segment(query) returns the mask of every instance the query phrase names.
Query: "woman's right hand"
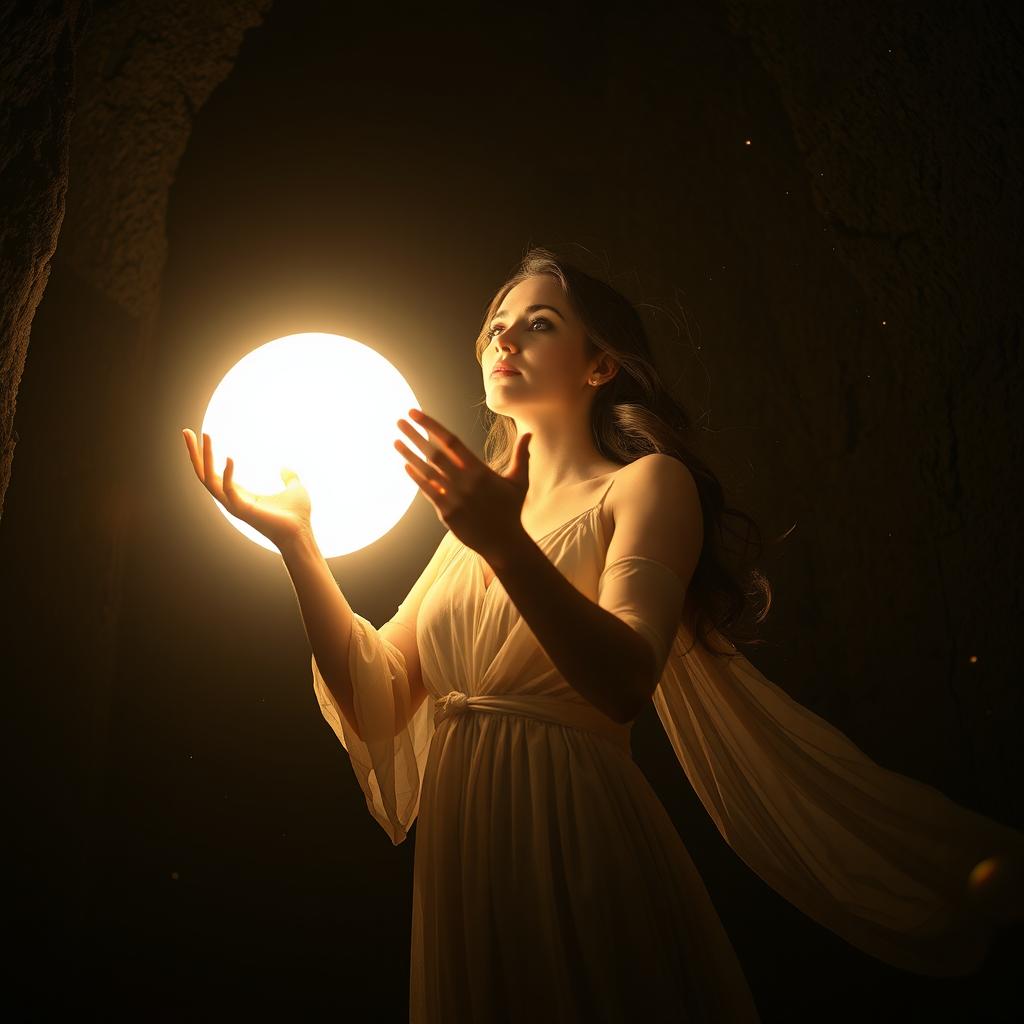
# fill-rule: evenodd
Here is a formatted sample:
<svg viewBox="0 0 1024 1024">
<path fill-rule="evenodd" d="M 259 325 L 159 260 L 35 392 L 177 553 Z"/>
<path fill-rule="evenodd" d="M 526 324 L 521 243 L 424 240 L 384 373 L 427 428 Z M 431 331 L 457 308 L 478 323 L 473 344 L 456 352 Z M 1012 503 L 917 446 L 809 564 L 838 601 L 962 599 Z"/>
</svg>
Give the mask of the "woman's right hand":
<svg viewBox="0 0 1024 1024">
<path fill-rule="evenodd" d="M 182 432 L 196 475 L 210 493 L 234 516 L 253 527 L 279 548 L 303 532 L 311 534 L 311 503 L 309 495 L 296 474 L 289 469 L 282 469 L 281 474 L 286 486 L 284 490 L 270 495 L 253 494 L 233 480 L 234 464 L 231 458 L 227 458 L 223 478 L 215 472 L 211 437 L 203 433 L 203 451 L 200 455 L 196 434 L 190 428 L 183 428 Z"/>
</svg>

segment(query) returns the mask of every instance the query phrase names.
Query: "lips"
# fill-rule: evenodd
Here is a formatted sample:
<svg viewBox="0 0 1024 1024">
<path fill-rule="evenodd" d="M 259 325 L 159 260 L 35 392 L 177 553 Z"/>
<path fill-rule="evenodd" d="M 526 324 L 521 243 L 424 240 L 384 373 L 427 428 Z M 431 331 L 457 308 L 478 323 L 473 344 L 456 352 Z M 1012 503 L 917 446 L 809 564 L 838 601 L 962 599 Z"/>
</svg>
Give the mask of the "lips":
<svg viewBox="0 0 1024 1024">
<path fill-rule="evenodd" d="M 520 375 L 520 372 L 510 367 L 499 366 L 493 368 L 490 375 Z"/>
</svg>

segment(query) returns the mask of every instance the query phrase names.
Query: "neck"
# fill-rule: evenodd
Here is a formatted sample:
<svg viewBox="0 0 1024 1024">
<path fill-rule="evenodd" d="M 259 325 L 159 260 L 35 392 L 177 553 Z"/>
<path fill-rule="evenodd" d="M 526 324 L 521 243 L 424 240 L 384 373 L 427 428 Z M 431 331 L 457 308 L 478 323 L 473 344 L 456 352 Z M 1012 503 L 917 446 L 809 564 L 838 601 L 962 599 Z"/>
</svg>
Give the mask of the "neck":
<svg viewBox="0 0 1024 1024">
<path fill-rule="evenodd" d="M 616 468 L 609 459 L 605 458 L 594 445 L 588 422 L 581 421 L 575 428 L 567 430 L 564 422 L 556 426 L 542 423 L 516 423 L 520 436 L 528 431 L 532 434 L 529 444 L 529 482 L 528 502 L 537 504 L 556 491 L 591 480 Z"/>
</svg>

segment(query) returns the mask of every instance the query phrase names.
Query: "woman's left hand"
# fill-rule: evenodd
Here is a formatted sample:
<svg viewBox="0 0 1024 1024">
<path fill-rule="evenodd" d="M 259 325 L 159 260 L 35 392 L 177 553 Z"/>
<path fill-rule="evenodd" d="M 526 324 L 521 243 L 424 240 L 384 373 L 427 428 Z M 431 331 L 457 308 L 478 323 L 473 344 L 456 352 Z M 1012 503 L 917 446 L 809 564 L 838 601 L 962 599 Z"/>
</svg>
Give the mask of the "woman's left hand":
<svg viewBox="0 0 1024 1024">
<path fill-rule="evenodd" d="M 528 489 L 529 432 L 518 438 L 508 474 L 498 474 L 473 454 L 458 437 L 433 418 L 417 409 L 411 409 L 408 416 L 429 433 L 427 440 L 404 419 L 399 419 L 396 424 L 426 456 L 429 461 L 422 460 L 398 439 L 393 444 L 406 459 L 405 469 L 434 506 L 441 520 L 459 540 L 489 561 L 494 557 L 500 557 L 503 547 L 513 537 L 523 532 L 521 512 Z"/>
</svg>

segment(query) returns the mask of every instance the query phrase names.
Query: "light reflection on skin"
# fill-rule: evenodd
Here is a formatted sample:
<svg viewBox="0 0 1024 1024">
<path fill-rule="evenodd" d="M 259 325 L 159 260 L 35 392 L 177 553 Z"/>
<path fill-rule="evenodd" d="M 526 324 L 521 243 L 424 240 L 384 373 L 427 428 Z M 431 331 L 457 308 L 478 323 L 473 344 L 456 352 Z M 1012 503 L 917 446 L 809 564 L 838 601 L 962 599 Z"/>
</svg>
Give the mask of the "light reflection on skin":
<svg viewBox="0 0 1024 1024">
<path fill-rule="evenodd" d="M 506 295 L 500 307 L 509 314 L 492 320 L 490 341 L 482 353 L 482 368 L 487 406 L 494 412 L 514 419 L 518 436 L 531 431 L 529 472 L 530 488 L 527 503 L 535 504 L 558 488 L 586 481 L 619 468 L 619 464 L 604 458 L 595 446 L 590 425 L 590 408 L 600 387 L 588 383 L 593 378 L 603 385 L 619 370 L 614 358 L 599 350 L 588 356 L 585 329 L 569 304 L 557 280 L 549 275 L 537 275 L 519 283 Z M 519 376 L 490 376 L 495 363 L 504 359 L 521 372 Z M 525 308 L 541 303 L 558 311 L 543 309 L 528 313 Z"/>
</svg>

